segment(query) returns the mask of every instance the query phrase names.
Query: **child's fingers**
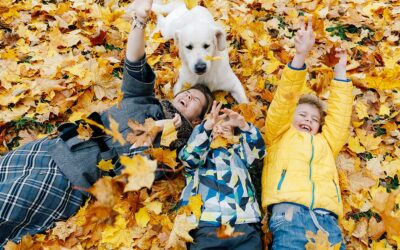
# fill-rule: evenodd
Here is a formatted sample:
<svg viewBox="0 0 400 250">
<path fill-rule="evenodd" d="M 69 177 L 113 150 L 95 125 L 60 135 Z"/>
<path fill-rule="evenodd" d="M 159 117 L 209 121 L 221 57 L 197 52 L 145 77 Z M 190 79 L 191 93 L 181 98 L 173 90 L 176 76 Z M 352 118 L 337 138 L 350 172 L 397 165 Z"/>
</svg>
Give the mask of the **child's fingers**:
<svg viewBox="0 0 400 250">
<path fill-rule="evenodd" d="M 308 23 L 307 30 L 309 32 L 313 32 L 312 24 L 313 24 L 312 20 L 312 16 L 311 15 L 308 19 Z"/>
<path fill-rule="evenodd" d="M 214 100 L 212 106 L 211 112 L 214 112 L 216 107 L 217 102 Z"/>
<path fill-rule="evenodd" d="M 301 31 L 305 31 L 305 27 L 304 18 L 303 16 L 301 17 L 300 18 L 300 29 Z"/>
</svg>

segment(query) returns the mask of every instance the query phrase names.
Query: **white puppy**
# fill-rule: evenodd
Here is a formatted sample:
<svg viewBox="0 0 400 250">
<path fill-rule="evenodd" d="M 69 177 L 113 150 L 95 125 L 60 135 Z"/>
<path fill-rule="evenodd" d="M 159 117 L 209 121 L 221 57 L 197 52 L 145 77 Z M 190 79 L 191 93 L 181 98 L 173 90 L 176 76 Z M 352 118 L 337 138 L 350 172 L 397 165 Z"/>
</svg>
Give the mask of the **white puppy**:
<svg viewBox="0 0 400 250">
<path fill-rule="evenodd" d="M 248 101 L 243 87 L 241 83 L 230 67 L 228 53 L 226 45 L 226 35 L 222 27 L 217 24 L 208 10 L 204 7 L 198 6 L 188 10 L 183 2 L 172 2 L 165 5 L 154 3 L 152 8 L 157 14 L 157 26 L 164 38 L 169 39 L 174 38 L 176 44 L 179 50 L 179 55 L 182 61 L 178 80 L 174 86 L 174 94 L 177 94 L 182 88 L 185 83 L 189 83 L 190 85 L 203 84 L 207 85 L 211 91 L 222 90 L 230 92 L 234 98 L 239 103 L 247 103 Z M 169 14 L 165 17 L 161 13 Z"/>
</svg>

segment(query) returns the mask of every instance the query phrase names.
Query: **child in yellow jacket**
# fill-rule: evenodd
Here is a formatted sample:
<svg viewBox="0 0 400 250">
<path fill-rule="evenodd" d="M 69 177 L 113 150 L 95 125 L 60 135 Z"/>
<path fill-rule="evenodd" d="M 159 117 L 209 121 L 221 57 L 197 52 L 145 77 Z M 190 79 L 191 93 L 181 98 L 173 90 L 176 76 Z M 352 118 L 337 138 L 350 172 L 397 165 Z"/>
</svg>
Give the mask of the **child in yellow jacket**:
<svg viewBox="0 0 400 250">
<path fill-rule="evenodd" d="M 267 156 L 265 160 L 262 179 L 262 205 L 265 210 L 269 209 L 272 213 L 269 224 L 273 237 L 272 249 L 304 249 L 307 242 L 306 234 L 307 230 L 315 233 L 320 230 L 327 234 L 331 246 L 341 244 L 341 249 L 345 249 L 337 218 L 342 216 L 343 210 L 335 158 L 347 140 L 353 102 L 352 85 L 346 76 L 347 55 L 343 49 L 336 49 L 336 57 L 340 58 L 335 68 L 335 79 L 331 82 L 326 118 L 322 101 L 314 95 L 307 95 L 301 96 L 305 86 L 306 74 L 305 57 L 312 48 L 315 40 L 310 19 L 307 29 L 303 23 L 295 38 L 296 53 L 292 61 L 284 70 L 273 100 L 268 110 L 266 122 Z"/>
</svg>

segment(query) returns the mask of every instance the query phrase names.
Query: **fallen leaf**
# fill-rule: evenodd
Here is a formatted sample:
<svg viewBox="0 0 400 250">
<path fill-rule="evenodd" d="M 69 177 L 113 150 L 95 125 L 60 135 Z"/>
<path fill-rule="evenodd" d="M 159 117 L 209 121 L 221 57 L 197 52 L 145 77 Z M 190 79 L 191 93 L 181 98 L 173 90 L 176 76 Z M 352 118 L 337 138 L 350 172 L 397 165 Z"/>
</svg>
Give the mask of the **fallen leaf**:
<svg viewBox="0 0 400 250">
<path fill-rule="evenodd" d="M 124 192 L 131 191 L 136 191 L 143 187 L 151 188 L 155 177 L 155 171 L 157 167 L 157 161 L 150 160 L 145 157 L 138 155 L 136 155 L 131 158 L 126 156 L 120 156 L 120 163 L 126 167 L 122 171 L 122 175 L 127 176 L 128 182 L 124 189 Z"/>
</svg>

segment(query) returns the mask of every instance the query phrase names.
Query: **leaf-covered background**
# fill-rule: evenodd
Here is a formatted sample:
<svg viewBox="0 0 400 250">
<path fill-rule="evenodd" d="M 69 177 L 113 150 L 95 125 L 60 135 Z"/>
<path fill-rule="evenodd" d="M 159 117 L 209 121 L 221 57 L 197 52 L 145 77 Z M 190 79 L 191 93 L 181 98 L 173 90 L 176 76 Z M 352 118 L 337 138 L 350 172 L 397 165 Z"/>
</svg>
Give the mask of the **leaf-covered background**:
<svg viewBox="0 0 400 250">
<path fill-rule="evenodd" d="M 263 131 L 266 110 L 272 99 L 281 70 L 290 60 L 294 50 L 294 34 L 299 25 L 299 16 L 313 17 L 316 45 L 307 60 L 309 75 L 308 86 L 322 98 L 329 98 L 329 83 L 333 76 L 332 66 L 336 63 L 333 53 L 335 47 L 341 46 L 347 49 L 349 55 L 348 72 L 355 86 L 354 93 L 355 98 L 351 128 L 351 137 L 337 159 L 344 205 L 345 218 L 341 222 L 347 249 L 400 249 L 400 191 L 399 187 L 400 165 L 400 46 L 400 2 L 396 0 L 270 0 L 256 1 L 248 0 L 216 1 L 206 0 L 198 1 L 186 1 L 188 8 L 200 4 L 207 7 L 227 32 L 231 65 L 245 87 L 251 103 L 234 107 Z M 94 111 L 102 111 L 121 100 L 120 87 L 126 40 L 130 29 L 130 17 L 124 12 L 130 2 L 121 0 L 0 0 L 0 152 L 4 153 L 22 144 L 54 132 L 56 126 L 62 122 L 77 120 Z M 180 191 L 183 187 L 183 178 L 179 176 L 171 180 L 155 183 L 151 189 L 124 192 L 125 181 L 104 178 L 90 190 L 95 197 L 75 216 L 65 222 L 61 222 L 47 234 L 25 237 L 20 245 L 23 249 L 47 247 L 54 250 L 63 247 L 79 249 L 86 248 L 112 249 L 121 248 L 159 249 L 184 247 L 184 242 L 189 240 L 190 223 L 186 223 L 181 211 L 177 217 L 176 206 Z M 173 41 L 164 41 L 158 32 L 154 33 L 156 18 L 152 14 L 152 21 L 147 27 L 147 60 L 157 73 L 156 93 L 159 97 L 170 98 L 180 63 Z M 225 93 L 216 93 L 217 100 L 231 103 L 232 99 Z M 200 203 L 193 201 L 190 211 L 195 213 Z M 309 248 L 320 249 L 322 245 L 311 244 Z M 9 243 L 9 249 L 16 249 L 16 245 Z"/>
</svg>

